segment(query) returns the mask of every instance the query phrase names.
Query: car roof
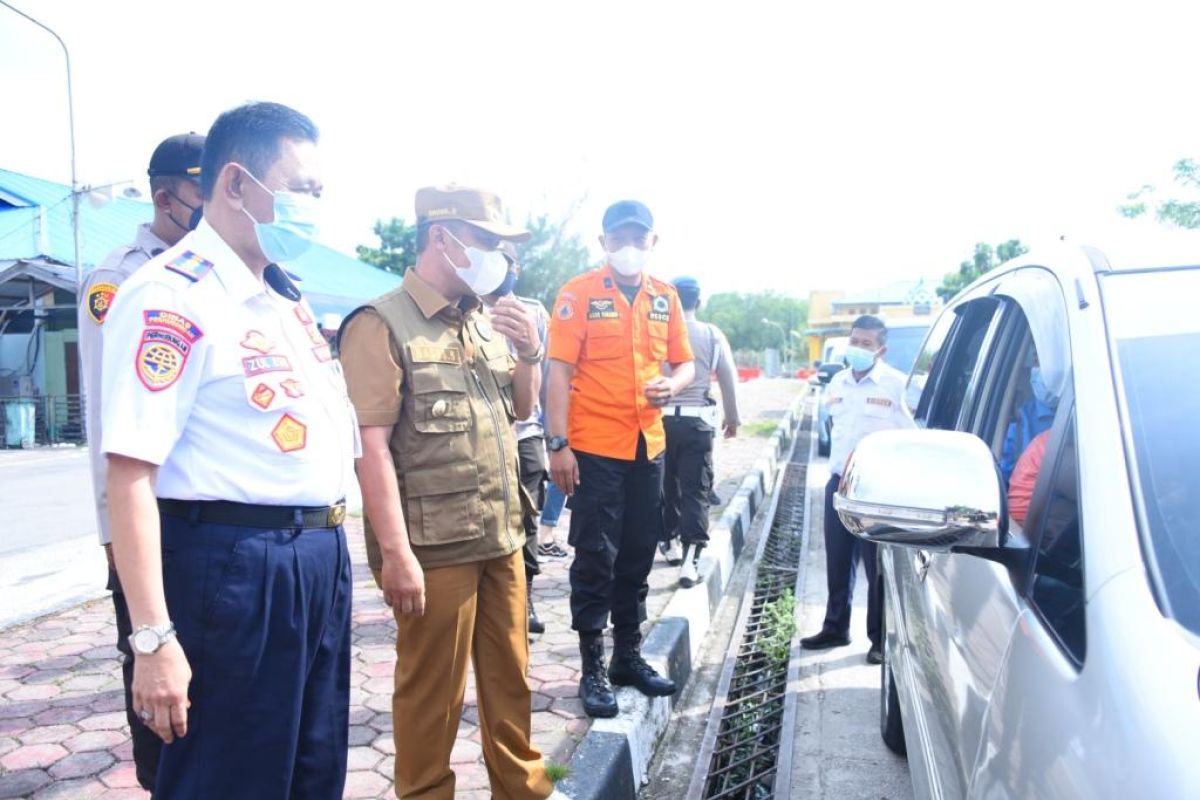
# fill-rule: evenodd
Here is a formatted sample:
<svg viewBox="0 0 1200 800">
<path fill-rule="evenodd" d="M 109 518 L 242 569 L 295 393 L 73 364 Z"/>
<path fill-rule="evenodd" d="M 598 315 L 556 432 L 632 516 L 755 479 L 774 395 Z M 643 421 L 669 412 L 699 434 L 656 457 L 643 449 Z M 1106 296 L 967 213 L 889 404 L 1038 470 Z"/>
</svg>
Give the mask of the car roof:
<svg viewBox="0 0 1200 800">
<path fill-rule="evenodd" d="M 1038 247 L 993 269 L 962 290 L 961 294 L 1004 273 L 1025 267 L 1040 267 L 1055 273 L 1064 284 L 1077 279 L 1094 280 L 1095 275 L 1108 273 L 1193 268 L 1200 264 L 1200 234 L 1194 242 L 1158 242 L 1119 246 L 1106 251 L 1093 246 L 1066 242 L 1060 242 Z"/>
</svg>

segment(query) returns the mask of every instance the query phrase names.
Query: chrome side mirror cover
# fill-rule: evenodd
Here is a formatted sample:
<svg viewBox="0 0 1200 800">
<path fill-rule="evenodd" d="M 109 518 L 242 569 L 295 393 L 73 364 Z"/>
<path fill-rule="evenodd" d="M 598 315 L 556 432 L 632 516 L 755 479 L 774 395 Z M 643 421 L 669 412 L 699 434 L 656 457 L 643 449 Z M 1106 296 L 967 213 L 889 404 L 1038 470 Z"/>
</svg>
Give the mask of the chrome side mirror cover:
<svg viewBox="0 0 1200 800">
<path fill-rule="evenodd" d="M 1006 532 L 1005 498 L 994 457 L 984 442 L 972 434 L 935 430 L 903 430 L 872 433 L 860 443 L 849 460 L 833 504 L 841 520 L 852 534 L 869 541 L 905 545 L 944 553 L 961 547 L 994 548 L 1003 546 Z"/>
</svg>

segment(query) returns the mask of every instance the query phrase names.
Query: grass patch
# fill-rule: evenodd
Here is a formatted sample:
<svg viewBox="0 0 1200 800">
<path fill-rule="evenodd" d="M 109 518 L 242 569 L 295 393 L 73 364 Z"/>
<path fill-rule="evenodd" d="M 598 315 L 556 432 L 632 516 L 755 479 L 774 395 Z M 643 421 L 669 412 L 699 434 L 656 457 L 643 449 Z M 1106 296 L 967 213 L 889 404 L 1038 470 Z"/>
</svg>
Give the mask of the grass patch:
<svg viewBox="0 0 1200 800">
<path fill-rule="evenodd" d="M 773 421 L 758 421 L 744 424 L 739 432 L 746 435 L 764 438 L 768 438 L 778 429 L 778 423 Z"/>
<path fill-rule="evenodd" d="M 791 650 L 791 642 L 796 630 L 794 614 L 795 610 L 795 603 L 792 591 L 789 589 L 777 599 L 766 604 L 763 608 L 763 628 L 767 633 L 759 640 L 759 647 L 771 662 L 781 667 L 788 663 Z"/>
<path fill-rule="evenodd" d="M 546 762 L 546 772 L 551 781 L 556 784 L 570 775 L 571 770 L 568 765 L 554 762 Z"/>
</svg>

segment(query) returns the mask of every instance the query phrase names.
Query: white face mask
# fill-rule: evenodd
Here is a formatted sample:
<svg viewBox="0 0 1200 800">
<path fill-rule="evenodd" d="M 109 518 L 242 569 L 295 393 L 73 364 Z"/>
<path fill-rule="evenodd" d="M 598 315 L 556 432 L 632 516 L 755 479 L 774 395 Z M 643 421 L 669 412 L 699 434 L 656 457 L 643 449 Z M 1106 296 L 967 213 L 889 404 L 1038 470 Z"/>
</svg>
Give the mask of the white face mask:
<svg viewBox="0 0 1200 800">
<path fill-rule="evenodd" d="M 643 270 L 649 258 L 650 251 L 639 248 L 633 245 L 628 245 L 615 252 L 608 252 L 607 257 L 608 263 L 617 273 L 627 277 L 635 275 Z"/>
<path fill-rule="evenodd" d="M 443 250 L 442 254 L 449 264 L 456 269 L 459 278 L 478 296 L 484 296 L 492 293 L 502 284 L 508 271 L 508 262 L 499 250 L 486 251 L 476 247 L 466 245 L 446 228 L 446 233 L 463 248 L 470 264 L 465 268 L 458 267 Z"/>
</svg>

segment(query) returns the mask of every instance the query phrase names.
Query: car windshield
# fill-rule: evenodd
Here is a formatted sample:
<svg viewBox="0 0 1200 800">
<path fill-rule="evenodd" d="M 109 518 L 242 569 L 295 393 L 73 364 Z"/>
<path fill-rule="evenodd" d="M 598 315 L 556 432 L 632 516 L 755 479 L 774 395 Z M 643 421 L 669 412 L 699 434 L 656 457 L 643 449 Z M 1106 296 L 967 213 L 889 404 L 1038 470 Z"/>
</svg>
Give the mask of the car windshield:
<svg viewBox="0 0 1200 800">
<path fill-rule="evenodd" d="M 928 331 L 928 326 L 922 325 L 892 328 L 888 330 L 887 349 L 884 360 L 887 364 L 907 375 L 910 371 L 920 350 L 923 341 Z"/>
<path fill-rule="evenodd" d="M 1121 374 L 1121 388 L 1126 399 L 1140 501 L 1144 515 L 1143 543 L 1165 612 L 1190 631 L 1200 636 L 1200 480 L 1200 428 L 1194 415 L 1200 391 L 1200 323 L 1195 312 L 1195 301 L 1200 295 L 1200 267 L 1178 270 L 1107 275 L 1103 281 L 1105 309 Z"/>
</svg>

